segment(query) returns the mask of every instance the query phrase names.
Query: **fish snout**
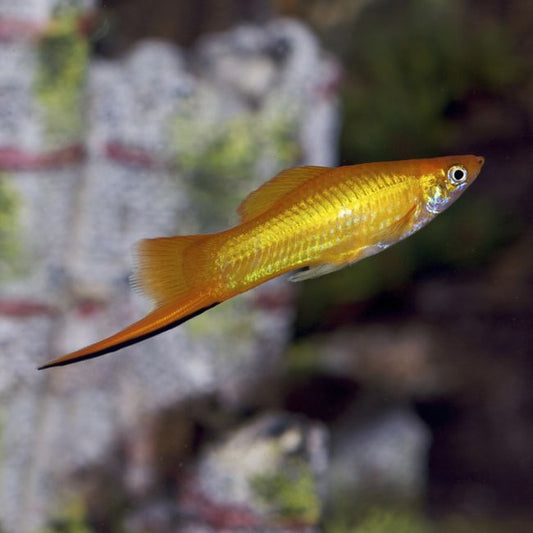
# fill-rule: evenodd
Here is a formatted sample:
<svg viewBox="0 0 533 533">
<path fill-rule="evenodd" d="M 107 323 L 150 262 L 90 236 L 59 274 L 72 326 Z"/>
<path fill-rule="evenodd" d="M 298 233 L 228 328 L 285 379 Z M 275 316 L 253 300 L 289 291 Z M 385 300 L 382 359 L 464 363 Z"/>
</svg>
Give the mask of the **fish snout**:
<svg viewBox="0 0 533 533">
<path fill-rule="evenodd" d="M 477 178 L 481 171 L 485 161 L 485 158 L 482 156 L 474 155 L 471 156 L 469 168 L 470 170 L 470 176 L 468 181 L 471 183 Z"/>
</svg>

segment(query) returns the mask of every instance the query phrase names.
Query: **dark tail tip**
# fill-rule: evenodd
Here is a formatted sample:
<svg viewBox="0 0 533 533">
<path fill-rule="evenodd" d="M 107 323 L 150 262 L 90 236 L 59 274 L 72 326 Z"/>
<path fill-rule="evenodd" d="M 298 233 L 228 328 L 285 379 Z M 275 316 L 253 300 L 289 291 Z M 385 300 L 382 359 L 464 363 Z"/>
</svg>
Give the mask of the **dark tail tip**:
<svg viewBox="0 0 533 533">
<path fill-rule="evenodd" d="M 48 362 L 36 369 L 42 370 L 54 367 L 63 366 L 98 357 L 102 355 L 116 351 L 123 348 L 137 343 L 141 341 L 173 328 L 195 317 L 216 306 L 220 302 L 216 302 L 212 304 L 197 310 L 186 316 L 147 333 L 107 347 L 103 349 L 88 352 L 81 355 L 75 356 L 76 352 Z"/>
</svg>

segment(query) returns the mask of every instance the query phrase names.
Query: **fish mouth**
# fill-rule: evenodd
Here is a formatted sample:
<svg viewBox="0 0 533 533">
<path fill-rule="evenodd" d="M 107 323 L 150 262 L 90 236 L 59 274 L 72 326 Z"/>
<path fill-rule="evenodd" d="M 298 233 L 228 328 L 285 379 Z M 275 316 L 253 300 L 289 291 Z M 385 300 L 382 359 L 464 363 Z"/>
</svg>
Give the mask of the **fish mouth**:
<svg viewBox="0 0 533 533">
<path fill-rule="evenodd" d="M 479 175 L 485 162 L 485 158 L 482 156 L 474 155 L 473 158 L 476 164 L 472 163 L 472 175 L 470 180 L 470 183 L 474 181 Z"/>
</svg>

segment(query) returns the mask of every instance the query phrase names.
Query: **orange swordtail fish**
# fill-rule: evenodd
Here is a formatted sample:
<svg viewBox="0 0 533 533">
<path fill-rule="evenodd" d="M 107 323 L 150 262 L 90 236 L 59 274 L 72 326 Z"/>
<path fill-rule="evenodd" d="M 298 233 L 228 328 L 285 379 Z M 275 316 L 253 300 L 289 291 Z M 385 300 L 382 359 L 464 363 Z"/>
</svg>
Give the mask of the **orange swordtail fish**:
<svg viewBox="0 0 533 533">
<path fill-rule="evenodd" d="M 220 233 L 150 239 L 141 241 L 138 246 L 139 263 L 134 284 L 155 303 L 155 309 L 143 318 L 108 338 L 53 360 L 40 368 L 64 365 L 106 354 L 150 337 L 180 324 L 222 302 L 284 273 L 302 269 L 290 278 L 297 281 L 313 278 L 336 270 L 377 253 L 416 232 L 455 201 L 477 177 L 484 162 L 483 156 L 462 155 L 426 159 L 362 164 L 335 168 L 307 166 L 284 170 L 249 195 L 238 208 L 240 224 Z"/>
</svg>

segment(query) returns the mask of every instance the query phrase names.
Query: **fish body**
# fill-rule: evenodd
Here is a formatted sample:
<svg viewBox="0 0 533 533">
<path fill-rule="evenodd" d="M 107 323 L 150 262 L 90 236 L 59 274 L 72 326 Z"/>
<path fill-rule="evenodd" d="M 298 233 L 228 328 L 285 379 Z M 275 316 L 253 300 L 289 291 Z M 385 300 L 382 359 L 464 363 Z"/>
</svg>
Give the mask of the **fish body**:
<svg viewBox="0 0 533 533">
<path fill-rule="evenodd" d="M 424 226 L 455 201 L 478 175 L 484 162 L 482 157 L 470 155 L 364 164 L 332 168 L 311 166 L 294 168 L 283 171 L 248 196 L 239 207 L 241 222 L 237 226 L 216 234 L 171 237 L 143 240 L 138 247 L 139 259 L 135 285 L 155 303 L 155 309 L 144 318 L 102 341 L 52 361 L 41 368 L 68 364 L 114 351 L 176 326 L 221 302 L 285 273 L 303 269 L 291 278 L 296 281 L 313 278 L 339 269 L 375 254 L 412 234 Z"/>
</svg>

